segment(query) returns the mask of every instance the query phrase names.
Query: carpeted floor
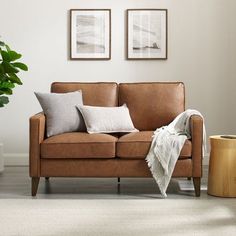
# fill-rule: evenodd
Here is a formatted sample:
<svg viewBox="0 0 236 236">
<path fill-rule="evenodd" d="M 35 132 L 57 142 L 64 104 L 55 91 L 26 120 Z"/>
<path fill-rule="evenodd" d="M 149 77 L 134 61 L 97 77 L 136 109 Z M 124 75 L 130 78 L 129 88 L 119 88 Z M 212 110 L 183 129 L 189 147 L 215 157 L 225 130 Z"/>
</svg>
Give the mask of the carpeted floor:
<svg viewBox="0 0 236 236">
<path fill-rule="evenodd" d="M 235 200 L 231 199 L 218 199 L 211 200 L 194 199 L 141 199 L 137 200 L 125 199 L 111 199 L 103 200 L 99 199 L 83 200 L 41 199 L 33 200 L 13 199 L 0 201 L 0 236 L 6 236 L 10 235 L 25 236 L 61 236 L 98 235 L 104 236 L 121 235 L 147 236 L 156 235 L 175 236 L 182 235 L 190 236 L 205 235 L 220 236 L 224 235 L 231 236 L 236 236 L 236 209 Z"/>
<path fill-rule="evenodd" d="M 47 182 L 43 177 L 40 181 L 38 193 L 36 198 L 32 198 L 30 194 L 30 179 L 28 175 L 28 167 L 7 167 L 4 172 L 0 176 L 0 236 L 103 236 L 131 236 L 179 236 L 236 236 L 236 198 L 231 199 L 214 197 L 207 195 L 206 191 L 207 187 L 207 168 L 204 168 L 204 176 L 202 180 L 202 190 L 200 198 L 194 197 L 193 185 L 191 181 L 185 179 L 173 179 L 168 189 L 168 199 L 162 199 L 155 183 L 153 179 L 121 179 L 120 191 L 117 191 L 117 181 L 115 178 L 111 179 L 81 178 L 51 178 Z"/>
</svg>

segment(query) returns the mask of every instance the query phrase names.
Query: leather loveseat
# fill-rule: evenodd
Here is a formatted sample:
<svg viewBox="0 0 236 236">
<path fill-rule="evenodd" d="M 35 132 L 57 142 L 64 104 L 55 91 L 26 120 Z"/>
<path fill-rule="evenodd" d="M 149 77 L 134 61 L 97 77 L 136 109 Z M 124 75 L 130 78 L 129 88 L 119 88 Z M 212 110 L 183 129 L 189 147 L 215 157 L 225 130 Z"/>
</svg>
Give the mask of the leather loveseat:
<svg viewBox="0 0 236 236">
<path fill-rule="evenodd" d="M 169 124 L 177 115 L 185 110 L 185 88 L 183 83 L 179 82 L 161 83 L 163 82 L 147 83 L 123 83 L 119 84 L 111 82 L 97 83 L 61 82 L 54 82 L 51 87 L 51 92 L 56 93 L 64 93 L 78 90 L 82 90 L 84 104 L 86 105 L 111 107 L 127 104 L 134 125 L 140 132 L 124 134 L 91 134 L 79 132 L 66 133 L 46 138 L 45 133 L 45 127 L 46 119 L 43 113 L 36 114 L 30 118 L 30 175 L 32 178 L 32 196 L 36 195 L 40 177 L 118 177 L 152 177 L 149 169 L 145 160 L 151 144 L 153 132 L 156 128 Z M 190 121 L 192 135 L 192 139 L 186 141 L 175 167 L 172 177 L 184 177 L 193 178 L 194 187 L 196 196 L 200 196 L 200 182 L 202 174 L 202 143 L 203 121 L 201 117 L 194 115 Z"/>
</svg>

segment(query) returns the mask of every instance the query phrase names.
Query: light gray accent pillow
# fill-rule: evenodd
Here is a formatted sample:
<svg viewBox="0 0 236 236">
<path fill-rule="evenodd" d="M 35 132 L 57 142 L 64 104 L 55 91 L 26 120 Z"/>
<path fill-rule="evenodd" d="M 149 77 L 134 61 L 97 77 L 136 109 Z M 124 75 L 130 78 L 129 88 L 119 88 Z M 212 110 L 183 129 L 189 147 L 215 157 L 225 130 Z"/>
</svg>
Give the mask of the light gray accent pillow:
<svg viewBox="0 0 236 236">
<path fill-rule="evenodd" d="M 80 91 L 64 93 L 46 93 L 34 92 L 46 116 L 47 137 L 67 132 L 80 131 L 86 131 L 86 129 L 83 118 L 81 114 L 77 109 L 76 105 L 83 105 L 82 94 L 83 93 Z"/>
<path fill-rule="evenodd" d="M 88 134 L 89 133 L 103 133 L 132 132 L 136 132 L 138 131 L 134 126 L 130 116 L 128 107 L 124 104 L 123 106 L 117 107 L 108 107 L 86 106 L 77 106 L 81 113 L 84 119 Z"/>
</svg>

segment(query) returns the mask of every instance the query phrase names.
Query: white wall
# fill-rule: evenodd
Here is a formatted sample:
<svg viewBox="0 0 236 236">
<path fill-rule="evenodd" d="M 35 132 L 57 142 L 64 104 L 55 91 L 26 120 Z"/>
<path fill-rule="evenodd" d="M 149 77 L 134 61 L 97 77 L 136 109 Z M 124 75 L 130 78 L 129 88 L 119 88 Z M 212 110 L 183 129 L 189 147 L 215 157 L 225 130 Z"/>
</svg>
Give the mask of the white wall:
<svg viewBox="0 0 236 236">
<path fill-rule="evenodd" d="M 105 81 L 128 82 L 151 81 L 183 81 L 186 85 L 187 107 L 195 108 L 201 111 L 205 116 L 208 135 L 224 133 L 236 133 L 235 117 L 236 119 L 235 102 L 236 46 L 235 16 L 236 4 L 234 0 L 153 0 L 69 0 L 65 1 L 51 0 L 1 0 L 0 29 L 0 34 L 6 42 L 24 55 L 23 59 L 29 66 L 29 72 L 20 74 L 25 84 L 16 89 L 9 105 L 5 108 L 0 110 L 0 142 L 4 143 L 6 153 L 28 153 L 28 120 L 29 116 L 39 111 L 40 107 L 32 92 L 37 91 L 49 91 L 51 81 Z M 125 12 L 126 8 L 167 8 L 169 16 L 169 53 L 167 61 L 125 61 Z M 112 8 L 112 61 L 68 61 L 68 46 L 69 12 L 70 8 Z"/>
</svg>

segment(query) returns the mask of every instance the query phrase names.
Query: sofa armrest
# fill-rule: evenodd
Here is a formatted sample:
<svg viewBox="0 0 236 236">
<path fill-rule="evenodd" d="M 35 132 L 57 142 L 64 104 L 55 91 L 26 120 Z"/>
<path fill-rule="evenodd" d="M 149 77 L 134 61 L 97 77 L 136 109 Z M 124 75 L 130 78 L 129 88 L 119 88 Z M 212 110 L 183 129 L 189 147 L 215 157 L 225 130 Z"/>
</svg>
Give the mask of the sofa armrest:
<svg viewBox="0 0 236 236">
<path fill-rule="evenodd" d="M 192 141 L 192 156 L 193 170 L 192 168 L 193 173 L 193 177 L 201 177 L 202 175 L 202 153 L 203 135 L 203 119 L 202 117 L 197 115 L 193 115 L 190 119 L 190 125 Z"/>
<path fill-rule="evenodd" d="M 40 175 L 40 143 L 44 140 L 45 134 L 45 120 L 46 122 L 45 116 L 43 113 L 39 113 L 31 117 L 30 118 L 30 139 L 29 154 L 30 174 L 31 177 L 39 177 Z"/>
</svg>

